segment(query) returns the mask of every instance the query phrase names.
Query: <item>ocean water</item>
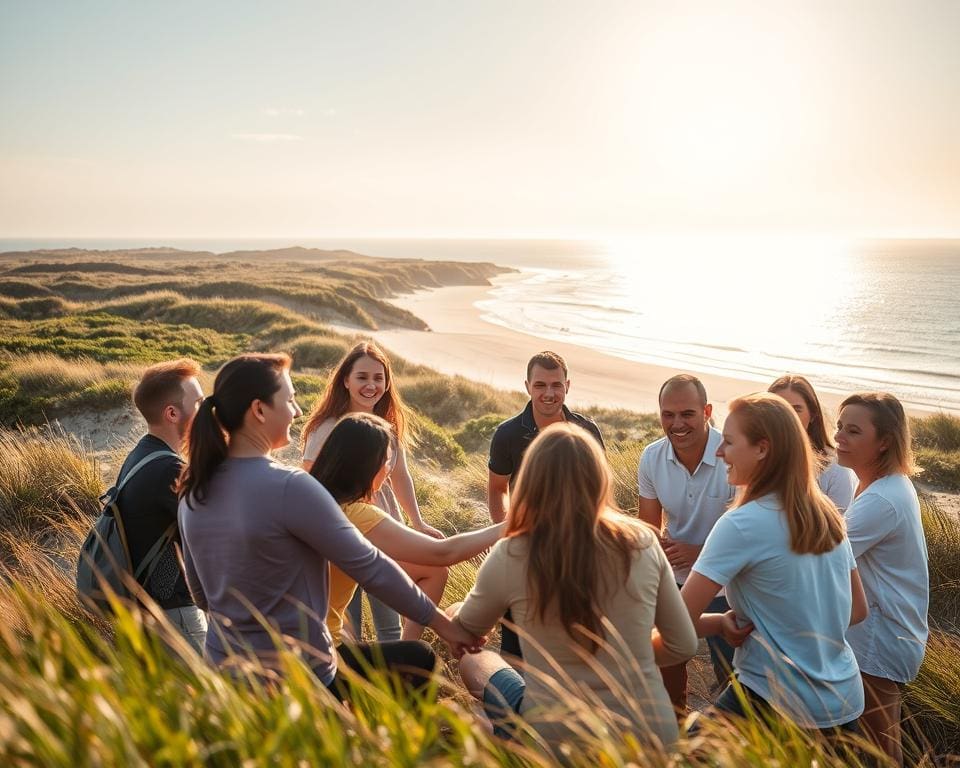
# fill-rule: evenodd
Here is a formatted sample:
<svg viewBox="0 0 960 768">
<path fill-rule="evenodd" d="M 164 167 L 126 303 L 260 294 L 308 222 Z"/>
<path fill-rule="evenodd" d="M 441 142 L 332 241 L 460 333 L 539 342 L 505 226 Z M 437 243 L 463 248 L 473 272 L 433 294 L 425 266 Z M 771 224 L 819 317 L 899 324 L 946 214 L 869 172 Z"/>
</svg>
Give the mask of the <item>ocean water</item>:
<svg viewBox="0 0 960 768">
<path fill-rule="evenodd" d="M 564 340 L 628 359 L 665 365 L 679 370 L 734 375 L 765 384 L 787 371 L 808 376 L 817 387 L 840 393 L 870 388 L 889 390 L 914 407 L 960 412 L 960 240 L 849 240 L 759 237 L 653 237 L 608 241 L 509 240 L 155 240 L 0 241 L 0 250 L 58 247 L 112 248 L 165 245 L 216 251 L 297 246 L 343 248 L 383 257 L 489 261 L 518 269 L 521 273 L 499 282 L 479 305 L 485 321 L 552 340 Z"/>
</svg>

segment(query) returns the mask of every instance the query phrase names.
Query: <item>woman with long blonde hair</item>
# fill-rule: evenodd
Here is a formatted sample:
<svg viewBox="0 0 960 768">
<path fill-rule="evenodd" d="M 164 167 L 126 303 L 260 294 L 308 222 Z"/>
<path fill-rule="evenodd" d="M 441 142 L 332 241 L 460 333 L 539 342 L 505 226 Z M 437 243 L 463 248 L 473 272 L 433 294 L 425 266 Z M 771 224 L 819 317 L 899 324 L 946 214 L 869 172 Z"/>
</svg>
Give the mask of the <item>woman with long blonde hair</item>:
<svg viewBox="0 0 960 768">
<path fill-rule="evenodd" d="M 734 671 L 744 695 L 756 709 L 775 711 L 803 728 L 854 730 L 865 701 L 856 659 L 844 636 L 848 626 L 866 618 L 867 606 L 850 543 L 845 536 L 843 516 L 818 487 L 815 477 L 816 464 L 808 438 L 795 411 L 782 397 L 768 393 L 757 393 L 732 400 L 717 455 L 728 465 L 728 481 L 739 489 L 733 507 L 723 515 L 712 530 L 681 592 L 700 635 L 723 633 L 735 646 Z M 736 716 L 744 713 L 741 698 L 732 684 L 721 693 L 716 708 Z M 724 615 L 702 613 L 722 587 L 733 610 Z"/>
<path fill-rule="evenodd" d="M 813 449 L 818 469 L 817 477 L 820 488 L 831 499 L 842 513 L 853 500 L 856 483 L 856 477 L 852 471 L 838 464 L 836 456 L 836 447 L 831 437 L 831 431 L 826 414 L 812 385 L 804 376 L 789 374 L 777 378 L 767 390 L 784 398 L 796 411 Z"/>
<path fill-rule="evenodd" d="M 503 727 L 504 714 L 522 714 L 548 743 L 587 731 L 583 718 L 603 717 L 653 744 L 667 747 L 677 739 L 677 722 L 656 666 L 688 660 L 696 652 L 696 639 L 669 565 L 652 528 L 619 512 L 610 499 L 611 475 L 601 448 L 590 434 L 575 425 L 560 423 L 545 428 L 528 448 L 512 495 L 505 538 L 496 544 L 479 570 L 474 588 L 456 612 L 457 621 L 468 631 L 486 634 L 510 608 L 520 639 L 526 673 L 522 676 L 498 655 L 487 651 L 459 666 L 467 689 L 482 701 L 500 736 L 511 732 Z M 659 641 L 651 645 L 651 630 L 659 629 Z"/>
<path fill-rule="evenodd" d="M 407 436 L 407 410 L 394 383 L 390 359 L 373 341 L 362 341 L 354 346 L 337 365 L 331 375 L 327 388 L 310 413 L 301 435 L 304 469 L 309 472 L 339 418 L 348 413 L 369 413 L 383 418 L 393 429 L 394 441 L 388 478 L 373 500 L 374 504 L 395 520 L 403 522 L 401 510 L 406 513 L 414 529 L 436 538 L 443 538 L 441 533 L 423 521 L 416 498 L 413 482 L 407 464 L 406 452 Z M 377 639 L 384 641 L 401 639 L 400 616 L 374 598 L 369 598 Z M 360 635 L 362 590 L 358 589 L 348 609 L 348 614 L 358 640 Z"/>
<path fill-rule="evenodd" d="M 917 494 L 908 476 L 914 471 L 909 424 L 900 401 L 888 393 L 870 392 L 851 395 L 842 401 L 836 435 L 839 462 L 854 471 L 858 479 L 857 495 L 846 513 L 847 530 L 862 577 L 869 604 L 877 607 L 861 626 L 851 628 L 846 635 L 859 663 L 866 696 L 866 710 L 861 720 L 866 732 L 898 765 L 903 763 L 900 732 L 901 687 L 916 677 L 924 656 L 928 632 L 929 577 L 927 551 Z"/>
</svg>

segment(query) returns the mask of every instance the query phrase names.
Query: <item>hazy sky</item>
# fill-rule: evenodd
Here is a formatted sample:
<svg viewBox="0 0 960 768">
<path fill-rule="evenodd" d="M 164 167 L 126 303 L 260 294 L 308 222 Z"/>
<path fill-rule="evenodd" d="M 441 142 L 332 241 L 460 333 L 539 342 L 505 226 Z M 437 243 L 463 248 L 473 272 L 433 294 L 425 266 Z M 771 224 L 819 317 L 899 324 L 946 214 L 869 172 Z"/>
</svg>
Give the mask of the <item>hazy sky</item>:
<svg viewBox="0 0 960 768">
<path fill-rule="evenodd" d="M 960 234 L 960 0 L 841 0 L 782 2 L 590 2 L 461 0 L 365 2 L 128 2 L 0 0 L 0 237 L 283 237 L 395 235 L 603 237 L 649 231 L 778 229 L 850 234 Z"/>
</svg>

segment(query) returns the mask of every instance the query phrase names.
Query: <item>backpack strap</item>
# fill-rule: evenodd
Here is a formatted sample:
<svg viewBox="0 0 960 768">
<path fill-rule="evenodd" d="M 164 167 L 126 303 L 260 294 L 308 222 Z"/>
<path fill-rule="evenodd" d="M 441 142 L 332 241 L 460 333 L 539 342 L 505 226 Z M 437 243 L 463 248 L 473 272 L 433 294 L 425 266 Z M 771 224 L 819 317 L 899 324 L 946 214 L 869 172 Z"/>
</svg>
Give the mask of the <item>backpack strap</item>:
<svg viewBox="0 0 960 768">
<path fill-rule="evenodd" d="M 164 532 L 157 540 L 143 558 L 139 566 L 134 574 L 134 580 L 142 584 L 148 582 L 152 574 L 159 562 L 161 553 L 172 539 L 177 523 L 173 521 Z M 141 580 L 141 576 L 145 577 Z"/>
<path fill-rule="evenodd" d="M 131 468 L 123 477 L 116 487 L 118 494 L 126 484 L 142 467 L 159 458 L 166 456 L 179 459 L 179 455 L 169 450 L 161 450 L 150 453 Z"/>
<path fill-rule="evenodd" d="M 130 479 L 143 467 L 155 460 L 164 457 L 169 457 L 180 459 L 179 455 L 169 450 L 158 450 L 147 455 L 128 470 L 117 485 L 112 504 L 115 519 L 124 549 L 126 553 L 128 563 L 132 563 L 125 526 L 119 506 L 119 496 L 120 492 Z M 171 538 L 176 527 L 174 520 L 157 540 L 141 561 L 134 575 L 134 580 L 140 584 L 140 577 L 146 569 L 146 577 L 144 581 L 148 580 L 159 562 L 159 554 Z"/>
</svg>

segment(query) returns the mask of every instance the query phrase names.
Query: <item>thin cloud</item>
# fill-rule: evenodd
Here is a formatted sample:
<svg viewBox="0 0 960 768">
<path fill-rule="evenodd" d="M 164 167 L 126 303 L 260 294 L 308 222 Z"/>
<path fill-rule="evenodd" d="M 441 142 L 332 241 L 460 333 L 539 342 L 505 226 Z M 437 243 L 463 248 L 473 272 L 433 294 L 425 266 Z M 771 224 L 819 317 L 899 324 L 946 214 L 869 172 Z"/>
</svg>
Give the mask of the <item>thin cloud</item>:
<svg viewBox="0 0 960 768">
<path fill-rule="evenodd" d="M 303 137 L 299 135 L 286 133 L 236 133 L 231 136 L 234 140 L 264 143 L 273 143 L 302 141 Z"/>
<path fill-rule="evenodd" d="M 304 110 L 300 108 L 278 108 L 273 107 L 262 110 L 264 114 L 269 117 L 290 116 L 294 116 L 298 117 L 304 115 Z"/>
</svg>

